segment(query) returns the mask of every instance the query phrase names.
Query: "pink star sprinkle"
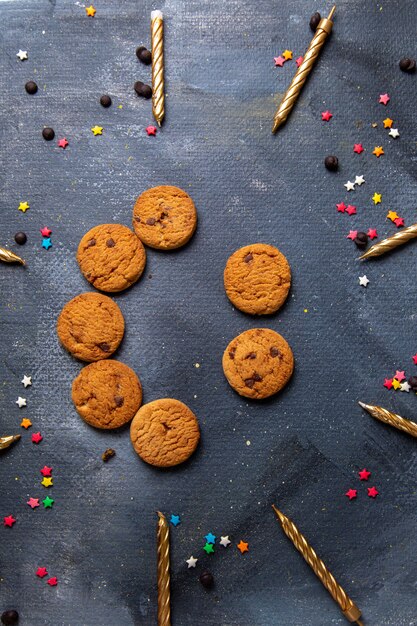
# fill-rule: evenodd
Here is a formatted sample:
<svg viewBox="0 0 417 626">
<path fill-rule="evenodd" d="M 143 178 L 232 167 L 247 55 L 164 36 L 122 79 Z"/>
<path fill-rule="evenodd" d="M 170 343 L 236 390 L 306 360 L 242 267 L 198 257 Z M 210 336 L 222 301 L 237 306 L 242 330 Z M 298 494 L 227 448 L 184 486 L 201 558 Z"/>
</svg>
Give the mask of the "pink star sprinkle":
<svg viewBox="0 0 417 626">
<path fill-rule="evenodd" d="M 381 94 L 379 97 L 379 103 L 383 104 L 386 106 L 390 99 L 389 95 L 386 92 L 385 94 Z"/>
<path fill-rule="evenodd" d="M 284 57 L 280 56 L 276 57 L 274 57 L 275 66 L 283 67 L 283 66 L 285 62 L 286 61 Z"/>
<path fill-rule="evenodd" d="M 61 138 L 57 143 L 58 147 L 60 147 L 64 149 L 69 145 L 69 142 L 65 139 L 67 138 Z"/>
<path fill-rule="evenodd" d="M 321 113 L 322 121 L 326 121 L 328 122 L 333 117 L 332 113 L 328 110 L 325 111 Z"/>
<path fill-rule="evenodd" d="M 357 213 L 356 208 L 356 206 L 350 205 L 348 205 L 346 209 L 346 211 L 349 215 L 353 215 Z"/>
<path fill-rule="evenodd" d="M 395 378 L 400 382 L 404 380 L 405 380 L 406 376 L 405 375 L 405 371 L 399 371 L 397 370 L 394 377 Z"/>
<path fill-rule="evenodd" d="M 349 499 L 350 500 L 355 499 L 357 496 L 357 490 L 353 489 L 349 489 L 345 494 Z"/>
<path fill-rule="evenodd" d="M 295 62 L 297 66 L 297 68 L 298 66 L 299 68 L 303 61 L 304 60 L 302 56 L 298 57 L 295 61 Z"/>
<path fill-rule="evenodd" d="M 47 237 L 47 238 L 51 235 L 52 231 L 49 228 L 45 227 L 41 229 L 40 230 L 40 231 L 43 237 Z"/>
<path fill-rule="evenodd" d="M 412 355 L 412 359 L 415 365 L 416 364 L 417 366 L 417 354 L 413 356 Z"/>
<path fill-rule="evenodd" d="M 373 229 L 369 228 L 367 234 L 370 239 L 373 239 L 378 237 L 378 235 L 376 229 Z"/>
<path fill-rule="evenodd" d="M 393 385 L 393 383 L 392 379 L 385 379 L 383 386 L 387 388 L 387 389 L 391 389 Z"/>
<path fill-rule="evenodd" d="M 351 239 L 353 241 L 355 239 L 356 239 L 358 231 L 356 231 L 350 230 L 348 236 L 347 234 L 347 238 Z"/>
<path fill-rule="evenodd" d="M 358 154 L 361 154 L 364 150 L 364 149 L 361 143 L 357 144 L 354 144 L 354 146 L 353 151 Z"/>
<path fill-rule="evenodd" d="M 343 201 L 342 203 L 336 204 L 337 211 L 342 213 L 345 212 L 346 208 L 347 208 Z"/>
<path fill-rule="evenodd" d="M 40 506 L 39 503 L 39 499 L 37 499 L 30 497 L 28 501 L 27 502 L 28 505 L 33 509 Z"/>
<path fill-rule="evenodd" d="M 155 136 L 157 131 L 157 128 L 154 126 L 151 125 L 146 128 L 146 133 L 147 131 L 148 136 Z"/>
<path fill-rule="evenodd" d="M 404 226 L 404 218 L 400 217 L 397 218 L 393 220 L 396 226 L 399 227 Z"/>
<path fill-rule="evenodd" d="M 375 498 L 379 493 L 375 487 L 372 487 L 367 489 L 369 498 L 370 497 Z"/>
</svg>

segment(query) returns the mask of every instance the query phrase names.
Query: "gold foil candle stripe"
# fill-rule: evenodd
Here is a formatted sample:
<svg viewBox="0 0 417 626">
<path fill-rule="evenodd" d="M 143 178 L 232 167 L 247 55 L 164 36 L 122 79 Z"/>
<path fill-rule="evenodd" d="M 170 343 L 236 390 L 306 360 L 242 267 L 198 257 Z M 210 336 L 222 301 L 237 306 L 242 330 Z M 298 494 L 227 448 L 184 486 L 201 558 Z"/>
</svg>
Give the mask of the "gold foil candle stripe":
<svg viewBox="0 0 417 626">
<path fill-rule="evenodd" d="M 359 257 L 361 260 L 382 255 L 409 241 L 409 240 L 417 237 L 417 223 L 410 226 L 403 229 L 399 232 L 392 236 L 380 241 L 369 248 L 364 254 Z"/>
<path fill-rule="evenodd" d="M 285 122 L 293 107 L 315 63 L 328 36 L 331 32 L 333 25 L 332 19 L 337 6 L 333 6 L 327 18 L 323 18 L 319 23 L 314 36 L 304 56 L 303 61 L 297 70 L 291 83 L 284 95 L 274 117 L 272 132 L 275 133 L 281 125 Z"/>
<path fill-rule="evenodd" d="M 360 620 L 361 612 L 355 604 L 340 585 L 335 579 L 324 563 L 318 556 L 314 550 L 292 521 L 273 505 L 271 505 L 279 521 L 284 532 L 304 558 L 325 587 L 340 607 L 345 617 L 351 622 L 363 626 Z"/>
<path fill-rule="evenodd" d="M 170 609 L 170 551 L 169 530 L 168 523 L 164 515 L 158 511 L 157 542 L 157 573 L 158 595 L 158 626 L 171 626 Z"/>
<path fill-rule="evenodd" d="M 161 126 L 165 113 L 164 102 L 165 104 L 164 65 L 164 30 L 163 15 L 161 11 L 152 11 L 151 16 L 151 35 L 152 57 L 152 108 L 153 114 L 158 126 Z"/>
<path fill-rule="evenodd" d="M 382 407 L 378 406 L 369 405 L 359 401 L 359 405 L 363 408 L 373 417 L 378 420 L 405 432 L 414 437 L 417 437 L 417 423 L 404 418 L 397 414 L 393 413 Z"/>
<path fill-rule="evenodd" d="M 21 265 L 25 265 L 25 261 L 22 258 L 11 251 L 5 248 L 0 247 L 0 260 L 9 263 L 20 263 Z"/>
<path fill-rule="evenodd" d="M 12 444 L 17 441 L 21 438 L 21 435 L 11 435 L 13 436 L 8 436 L 0 437 L 0 450 L 6 449 Z"/>
</svg>

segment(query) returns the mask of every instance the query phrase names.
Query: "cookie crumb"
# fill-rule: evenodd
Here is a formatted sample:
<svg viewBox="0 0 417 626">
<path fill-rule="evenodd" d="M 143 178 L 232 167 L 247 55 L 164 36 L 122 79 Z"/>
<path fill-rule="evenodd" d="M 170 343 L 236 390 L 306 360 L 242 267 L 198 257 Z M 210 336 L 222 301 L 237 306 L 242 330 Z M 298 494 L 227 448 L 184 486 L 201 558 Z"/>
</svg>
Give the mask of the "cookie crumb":
<svg viewBox="0 0 417 626">
<path fill-rule="evenodd" d="M 103 462 L 108 462 L 110 459 L 111 458 L 115 456 L 116 454 L 115 450 L 111 448 L 109 448 L 105 450 L 106 451 L 102 454 L 102 458 Z"/>
</svg>

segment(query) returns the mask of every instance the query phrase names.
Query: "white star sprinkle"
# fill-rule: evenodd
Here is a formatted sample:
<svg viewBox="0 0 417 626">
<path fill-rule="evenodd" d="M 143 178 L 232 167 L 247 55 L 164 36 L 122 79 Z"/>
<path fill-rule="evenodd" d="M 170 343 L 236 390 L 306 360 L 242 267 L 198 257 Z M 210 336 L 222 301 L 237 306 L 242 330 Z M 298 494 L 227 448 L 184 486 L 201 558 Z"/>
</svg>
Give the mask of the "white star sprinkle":
<svg viewBox="0 0 417 626">
<path fill-rule="evenodd" d="M 392 128 L 391 129 L 389 132 L 389 134 L 392 138 L 396 138 L 400 136 L 398 129 Z"/>
<path fill-rule="evenodd" d="M 26 51 L 19 49 L 19 52 L 15 55 L 22 61 L 26 60 L 28 59 L 28 55 L 27 51 Z"/>
<path fill-rule="evenodd" d="M 356 176 L 355 179 L 354 184 L 361 186 L 362 184 L 366 182 L 363 175 L 359 175 L 361 176 Z"/>
<path fill-rule="evenodd" d="M 367 287 L 368 283 L 370 282 L 366 275 L 359 277 L 359 284 L 364 287 Z"/>
<path fill-rule="evenodd" d="M 197 563 L 198 559 L 191 556 L 190 558 L 186 560 L 187 565 L 188 563 L 188 568 L 195 568 Z"/>
<path fill-rule="evenodd" d="M 26 399 L 19 396 L 17 400 L 16 399 L 16 404 L 18 404 L 19 408 L 25 407 L 26 405 Z"/>
<path fill-rule="evenodd" d="M 402 383 L 401 382 L 400 391 L 402 391 L 409 392 L 411 388 L 408 382 L 406 381 Z"/>
<path fill-rule="evenodd" d="M 355 190 L 354 189 L 354 183 L 350 182 L 352 181 L 347 181 L 346 185 L 345 183 L 344 185 L 347 191 Z"/>
<path fill-rule="evenodd" d="M 229 540 L 229 536 L 221 536 L 220 545 L 224 546 L 225 548 L 232 542 Z"/>
<path fill-rule="evenodd" d="M 29 376 L 24 375 L 23 379 L 21 381 L 25 388 L 31 385 L 32 385 L 31 377 Z"/>
</svg>

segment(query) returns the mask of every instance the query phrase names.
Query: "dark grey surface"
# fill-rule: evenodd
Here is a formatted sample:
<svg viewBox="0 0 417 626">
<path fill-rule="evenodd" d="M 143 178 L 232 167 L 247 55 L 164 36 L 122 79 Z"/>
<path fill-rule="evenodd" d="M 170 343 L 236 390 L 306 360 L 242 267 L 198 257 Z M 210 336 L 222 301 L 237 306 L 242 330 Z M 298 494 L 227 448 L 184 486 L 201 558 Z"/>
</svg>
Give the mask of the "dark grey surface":
<svg viewBox="0 0 417 626">
<path fill-rule="evenodd" d="M 381 236 L 395 230 L 384 218 L 388 209 L 397 210 L 409 224 L 415 222 L 415 77 L 401 74 L 397 64 L 402 55 L 415 55 L 416 2 L 339 2 L 334 32 L 288 124 L 274 138 L 270 132 L 273 112 L 295 69 L 294 63 L 275 69 L 271 59 L 287 47 L 301 55 L 311 37 L 309 14 L 324 7 L 311 2 L 170 0 L 159 7 L 130 0 L 96 2 L 96 18 L 87 18 L 81 2 L 1 1 L 2 141 L 1 242 L 24 254 L 28 269 L 1 265 L 1 435 L 19 431 L 21 416 L 29 416 L 45 440 L 35 447 L 25 431 L 21 442 L 1 456 L 1 516 L 13 513 L 18 520 L 13 529 L 1 528 L 0 608 L 17 607 L 22 626 L 127 625 L 156 624 L 155 510 L 181 514 L 183 523 L 172 531 L 172 605 L 174 626 L 318 626 L 346 623 L 340 611 L 279 529 L 270 507 L 273 501 L 297 522 L 363 612 L 365 624 L 383 626 L 416 625 L 416 441 L 371 420 L 357 405 L 357 399 L 379 403 L 410 417 L 416 414 L 416 395 L 385 391 L 381 382 L 398 368 L 417 373 L 410 356 L 416 352 L 415 243 L 366 266 L 356 262 L 357 250 L 345 237 L 350 228 L 376 227 Z M 74 254 L 83 232 L 100 222 L 130 223 L 134 198 L 149 186 L 176 184 L 191 193 L 199 212 L 198 231 L 188 247 L 170 255 L 148 250 L 148 265 L 142 281 L 116 298 L 126 319 L 126 337 L 116 357 L 135 369 L 143 382 L 145 401 L 170 395 L 186 402 L 199 416 L 202 444 L 190 462 L 176 470 L 160 471 L 141 463 L 131 448 L 128 430 L 112 434 L 93 430 L 79 419 L 70 400 L 70 385 L 81 366 L 58 346 L 55 321 L 63 303 L 89 287 L 78 270 Z M 296 373 L 284 393 L 264 403 L 247 402 L 232 391 L 222 375 L 221 356 L 226 344 L 238 333 L 256 325 L 273 328 L 285 336 L 295 351 Z M 293 270 L 293 285 L 288 302 L 278 315 L 258 321 L 233 309 L 223 293 L 222 272 L 227 256 L 237 248 L 257 240 L 275 244 L 287 255 Z M 153 139 L 143 131 L 152 120 L 150 103 L 134 96 L 134 80 L 149 80 L 150 70 L 135 59 L 135 46 L 149 43 L 149 14 L 154 7 L 166 13 L 167 117 L 163 130 Z M 234 545 L 207 558 L 202 549 L 208 531 L 249 541 L 250 552 L 242 557 Z M 50 125 L 71 143 L 65 152 L 41 138 L 42 125 Z M 381 495 L 371 501 L 355 472 L 367 466 Z M 44 498 L 47 493 L 55 499 L 54 510 L 29 510 L 27 496 Z M 213 571 L 217 587 L 207 593 L 196 580 L 202 566 Z M 54 488 L 41 488 L 39 470 L 45 463 L 54 467 Z M 386 114 L 393 118 L 402 136 L 394 142 L 380 126 Z M 59 586 L 53 589 L 34 575 L 40 564 L 59 579 Z M 345 199 L 359 206 L 356 217 L 337 214 L 334 204 Z M 356 191 L 346 195 L 342 183 L 361 173 L 368 182 Z M 321 163 L 328 153 L 339 155 L 340 173 L 329 174 Z M 53 249 L 41 250 L 40 226 L 52 228 Z M 23 228 L 30 238 L 24 249 L 13 245 L 13 234 Z M 26 95 L 23 83 L 34 78 L 41 89 L 35 97 Z M 109 445 L 117 450 L 117 457 L 105 465 L 99 456 Z M 108 91 L 115 102 L 109 110 L 101 109 L 98 97 Z M 358 489 L 358 499 L 350 504 L 343 494 L 350 486 Z M 320 121 L 320 112 L 328 108 L 335 114 L 329 125 Z M 24 373 L 33 376 L 33 386 L 25 392 L 20 382 Z M 192 554 L 200 559 L 196 571 L 188 570 L 185 561 Z M 378 94 L 388 91 L 392 100 L 386 108 L 378 103 Z M 384 145 L 386 155 L 378 160 L 371 153 L 374 145 Z M 30 60 L 20 63 L 15 55 L 19 48 L 28 50 Z M 370 199 L 375 190 L 383 194 L 383 204 L 375 207 Z M 358 276 L 366 273 L 371 282 L 366 290 L 358 286 Z M 97 123 L 105 128 L 103 137 L 93 137 L 90 128 Z M 19 394 L 28 399 L 27 411 L 13 404 Z M 25 216 L 16 210 L 21 199 L 32 206 Z M 367 148 L 362 156 L 351 152 L 357 140 Z"/>
</svg>

